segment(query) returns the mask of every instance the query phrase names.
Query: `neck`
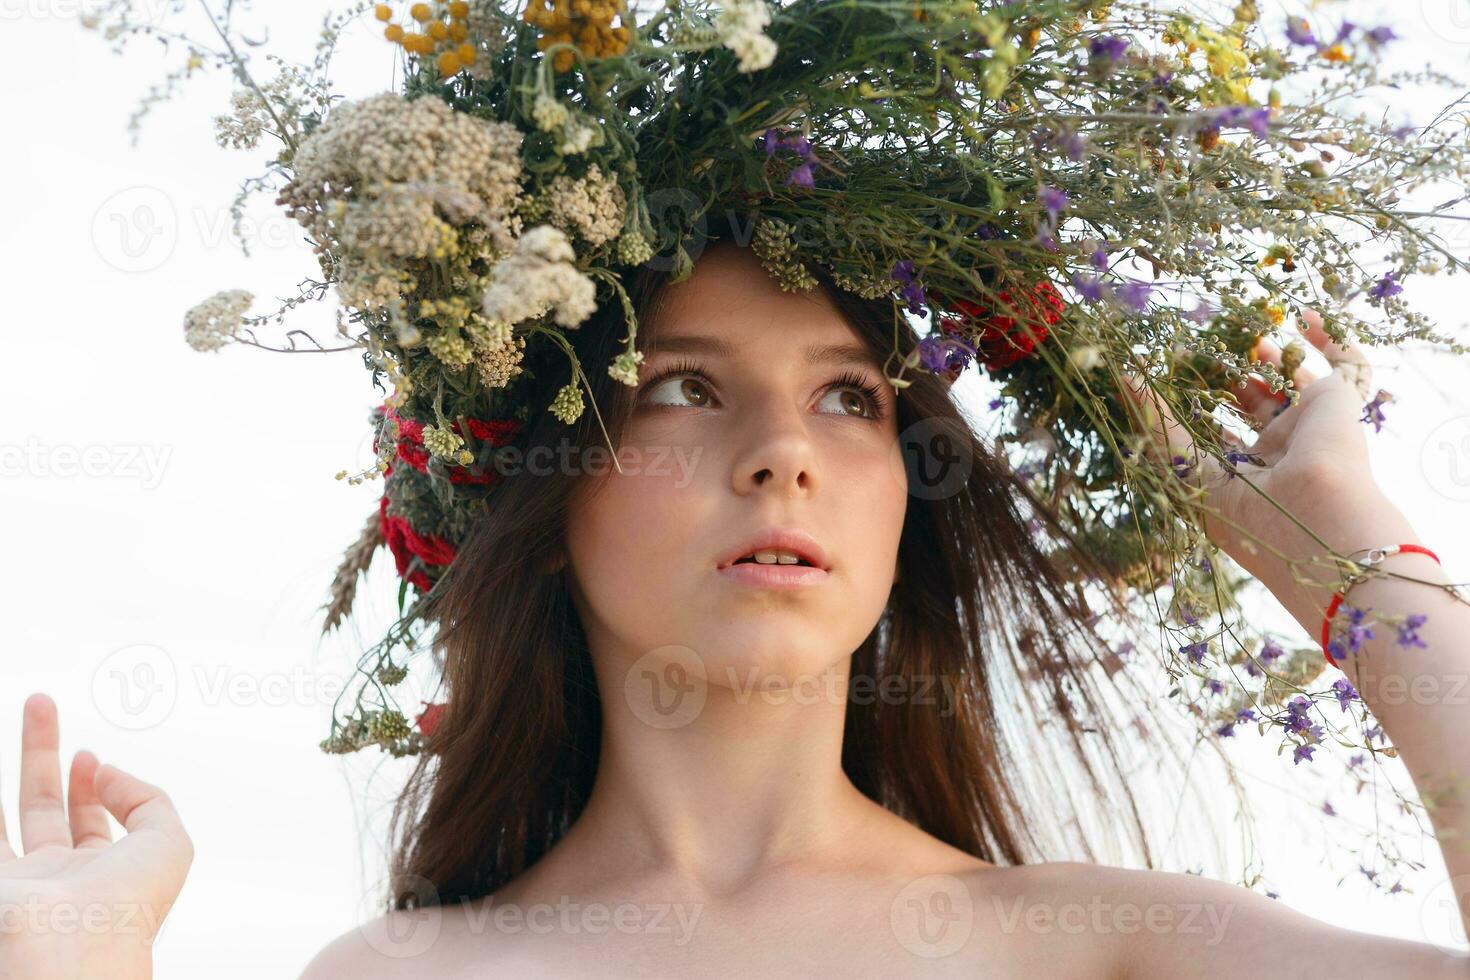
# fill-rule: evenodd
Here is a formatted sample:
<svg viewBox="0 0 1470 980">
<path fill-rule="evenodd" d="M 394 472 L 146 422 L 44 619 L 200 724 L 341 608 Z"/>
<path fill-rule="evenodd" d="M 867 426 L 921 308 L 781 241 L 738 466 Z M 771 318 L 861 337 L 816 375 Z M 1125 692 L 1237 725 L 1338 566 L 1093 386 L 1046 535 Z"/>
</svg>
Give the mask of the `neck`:
<svg viewBox="0 0 1470 980">
<path fill-rule="evenodd" d="M 852 845 L 854 831 L 874 805 L 851 784 L 841 766 L 848 660 L 797 686 L 756 683 L 740 668 L 720 670 L 705 683 L 665 663 L 630 679 L 625 670 L 600 668 L 612 658 L 596 658 L 603 703 L 603 735 L 597 775 L 587 807 L 565 842 L 584 856 L 650 874 L 675 877 L 705 892 L 727 892 L 772 867 L 798 857 L 808 860 Z"/>
</svg>

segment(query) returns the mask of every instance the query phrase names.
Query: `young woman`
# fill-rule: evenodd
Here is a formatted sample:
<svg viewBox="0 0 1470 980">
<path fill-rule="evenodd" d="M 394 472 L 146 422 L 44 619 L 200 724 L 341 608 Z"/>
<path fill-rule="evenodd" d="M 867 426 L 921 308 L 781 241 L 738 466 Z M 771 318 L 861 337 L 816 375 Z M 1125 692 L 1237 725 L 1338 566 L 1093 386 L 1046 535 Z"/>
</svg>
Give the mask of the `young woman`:
<svg viewBox="0 0 1470 980">
<path fill-rule="evenodd" d="M 1053 559 L 1034 545 L 1027 515 L 1055 525 L 964 424 L 940 377 L 927 375 L 900 393 L 883 383 L 882 360 L 891 343 L 891 302 L 866 303 L 828 284 L 808 296 L 781 291 L 748 249 L 720 241 L 699 256 L 691 279 L 670 286 L 650 272 L 631 288 L 649 345 L 636 389 L 593 380 L 622 468 L 590 451 L 602 438 L 587 416 L 571 435 L 554 422 L 531 431 L 529 446 L 574 448 L 507 477 L 498 507 L 459 555 L 436 611 L 448 705 L 401 803 L 393 911 L 335 939 L 306 967 L 304 978 L 679 976 L 1236 977 L 1269 970 L 1291 976 L 1470 977 L 1470 961 L 1432 946 L 1348 931 L 1209 878 L 1053 858 L 1099 851 L 1098 820 L 1148 855 L 1148 836 L 1111 743 L 1116 732 L 1086 668 L 1099 643 Z M 189 867 L 192 845 L 165 793 L 81 752 L 73 760 L 63 809 L 55 705 L 39 694 L 26 703 L 21 762 L 21 857 L 0 846 L 0 903 L 38 892 L 45 901 L 167 910 Z M 1261 421 L 1257 481 L 1340 550 L 1418 540 L 1408 519 L 1372 483 L 1360 414 L 1359 351 L 1336 346 L 1315 323 L 1308 336 L 1335 367 L 1320 379 L 1298 371 L 1301 403 L 1279 414 L 1262 385 L 1240 396 Z M 1318 544 L 1237 482 L 1208 471 L 1201 478 L 1222 521 L 1210 533 L 1315 636 L 1332 587 L 1314 590 L 1242 543 L 1255 536 L 1305 558 Z M 149 976 L 149 931 L 0 933 L 0 976 Z M 1353 679 L 1421 785 L 1470 769 L 1470 716 L 1450 705 L 1396 705 L 1366 677 Z M 1412 670 L 1440 678 L 1470 670 L 1470 609 L 1424 584 L 1376 579 L 1354 586 L 1357 605 L 1427 614 Z M 902 440 L 943 425 L 962 477 L 938 493 L 908 470 Z M 1463 789 L 1432 813 L 1458 895 L 1470 880 Z M 1404 553 L 1389 560 L 1407 575 L 1449 581 L 1428 557 Z M 1071 760 L 1048 755 L 1027 740 L 1049 718 Z M 613 343 L 618 331 L 590 322 L 577 335 L 590 348 Z M 1085 774 L 1083 797 L 1053 777 L 1068 764 Z M 106 813 L 128 830 L 112 843 Z"/>
</svg>

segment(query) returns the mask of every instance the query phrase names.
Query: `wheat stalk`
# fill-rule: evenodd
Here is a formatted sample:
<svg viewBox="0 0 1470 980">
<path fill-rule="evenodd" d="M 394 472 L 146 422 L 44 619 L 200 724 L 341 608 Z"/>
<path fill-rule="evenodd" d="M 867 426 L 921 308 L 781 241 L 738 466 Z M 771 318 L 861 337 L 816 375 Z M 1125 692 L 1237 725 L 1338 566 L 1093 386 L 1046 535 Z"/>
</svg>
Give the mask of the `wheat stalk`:
<svg viewBox="0 0 1470 980">
<path fill-rule="evenodd" d="M 370 566 L 376 549 L 383 544 L 379 514 L 375 511 L 369 518 L 359 537 L 345 552 L 330 588 L 330 601 L 320 608 L 327 610 L 322 629 L 323 636 L 340 625 L 350 611 L 353 604 L 359 578 Z"/>
</svg>

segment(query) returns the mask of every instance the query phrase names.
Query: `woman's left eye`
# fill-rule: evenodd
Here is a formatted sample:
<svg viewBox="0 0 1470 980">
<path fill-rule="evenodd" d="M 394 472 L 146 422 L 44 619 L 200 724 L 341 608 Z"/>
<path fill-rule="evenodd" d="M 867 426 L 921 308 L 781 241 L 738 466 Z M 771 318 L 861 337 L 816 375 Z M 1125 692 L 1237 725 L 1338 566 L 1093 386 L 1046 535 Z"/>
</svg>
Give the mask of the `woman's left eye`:
<svg viewBox="0 0 1470 980">
<path fill-rule="evenodd" d="M 830 403 L 836 398 L 836 412 L 857 417 L 878 417 L 879 413 L 875 400 L 856 387 L 840 387 L 827 391 L 819 401 L 819 406 Z"/>
</svg>

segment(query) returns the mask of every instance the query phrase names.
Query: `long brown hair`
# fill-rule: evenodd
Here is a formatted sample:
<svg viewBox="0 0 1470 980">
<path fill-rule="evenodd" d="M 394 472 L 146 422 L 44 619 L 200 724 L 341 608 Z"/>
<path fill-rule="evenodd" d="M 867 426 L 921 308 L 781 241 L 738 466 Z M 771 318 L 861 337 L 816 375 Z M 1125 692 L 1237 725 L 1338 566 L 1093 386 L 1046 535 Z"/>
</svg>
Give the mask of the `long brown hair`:
<svg viewBox="0 0 1470 980">
<path fill-rule="evenodd" d="M 932 704 L 919 699 L 855 698 L 847 705 L 842 766 L 865 795 L 939 839 L 991 863 L 1012 864 L 1058 859 L 1130 861 L 1155 866 L 1150 834 L 1129 782 L 1131 763 L 1117 747 L 1120 732 L 1156 745 L 1161 736 L 1119 716 L 1119 699 L 1099 693 L 1099 675 L 1112 678 L 1118 660 L 1094 628 L 1077 569 L 1105 588 L 1109 577 L 1067 535 L 1044 503 L 967 422 L 943 378 L 920 370 L 896 400 L 900 434 L 926 418 L 960 440 L 974 465 L 954 493 L 911 493 L 899 548 L 900 580 L 877 624 L 852 657 L 853 678 L 943 678 Z M 601 706 L 587 643 L 569 592 L 566 567 L 550 571 L 581 476 L 524 470 L 497 487 L 489 515 L 463 545 L 432 606 L 446 708 L 392 813 L 391 907 L 479 899 L 530 867 L 564 835 L 588 801 L 600 754 Z M 617 354 L 623 331 L 621 304 L 613 298 L 573 334 L 597 407 L 569 428 L 543 412 L 525 432 L 522 448 L 601 445 L 600 415 L 616 446 L 635 393 L 596 369 Z M 892 299 L 860 299 L 814 267 L 819 286 L 883 362 L 897 337 L 905 354 L 918 342 L 912 329 L 897 330 Z M 657 344 L 656 314 L 669 274 L 645 265 L 624 278 L 649 350 Z M 538 379 L 549 392 L 570 380 L 566 374 Z M 1037 542 L 1045 536 L 1061 546 L 1048 552 Z"/>
</svg>

